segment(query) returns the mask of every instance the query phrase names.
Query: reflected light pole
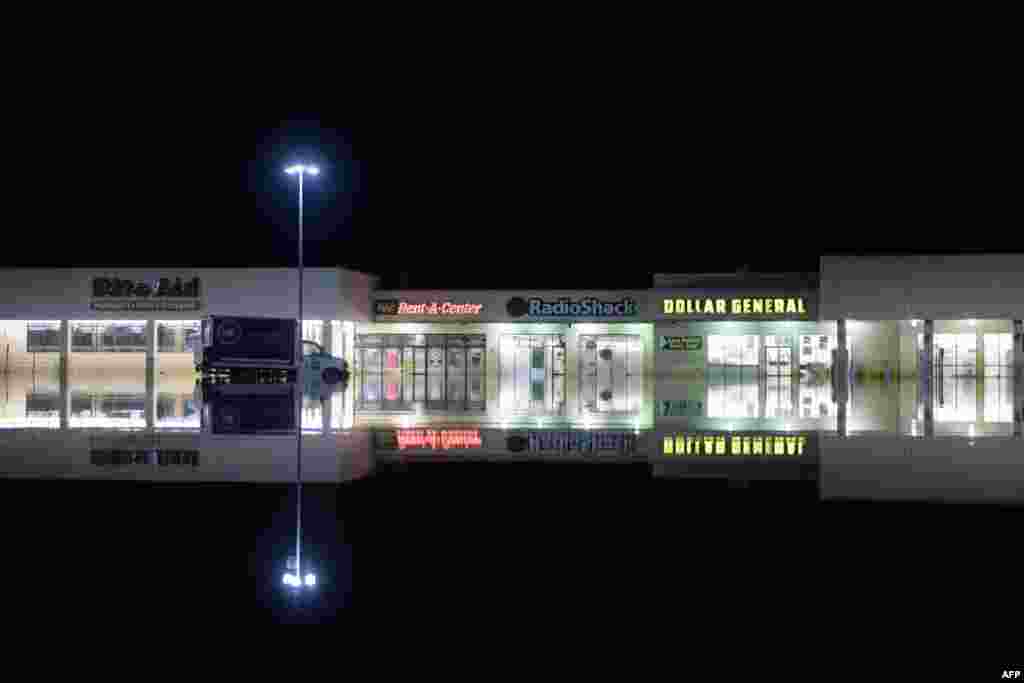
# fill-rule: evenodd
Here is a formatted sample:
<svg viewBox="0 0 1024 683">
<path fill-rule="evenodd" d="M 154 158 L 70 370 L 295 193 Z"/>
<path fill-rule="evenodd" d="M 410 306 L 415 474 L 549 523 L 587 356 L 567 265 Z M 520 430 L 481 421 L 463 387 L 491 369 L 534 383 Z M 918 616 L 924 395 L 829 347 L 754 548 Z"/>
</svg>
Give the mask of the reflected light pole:
<svg viewBox="0 0 1024 683">
<path fill-rule="evenodd" d="M 298 587 L 302 585 L 301 562 L 301 513 L 302 491 L 301 469 L 302 463 L 302 395 L 304 359 L 301 341 L 303 337 L 303 183 L 305 175 L 316 176 L 320 173 L 316 166 L 304 164 L 293 164 L 284 170 L 289 175 L 298 175 L 299 183 L 299 235 L 298 246 L 299 268 L 299 319 L 298 323 L 299 361 L 296 376 L 296 383 L 299 388 L 298 395 L 297 418 L 297 528 L 296 551 L 296 575 L 286 574 L 283 581 L 288 585 Z M 305 577 L 307 586 L 315 586 L 315 576 L 309 574 Z"/>
</svg>

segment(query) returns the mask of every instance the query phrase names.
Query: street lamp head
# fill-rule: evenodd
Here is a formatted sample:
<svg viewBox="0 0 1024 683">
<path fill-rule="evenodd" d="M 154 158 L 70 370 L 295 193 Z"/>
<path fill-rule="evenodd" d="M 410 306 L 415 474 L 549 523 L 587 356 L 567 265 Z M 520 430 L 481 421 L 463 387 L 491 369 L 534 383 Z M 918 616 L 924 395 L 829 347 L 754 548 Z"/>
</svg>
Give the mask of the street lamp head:
<svg viewBox="0 0 1024 683">
<path fill-rule="evenodd" d="M 285 169 L 285 172 L 290 175 L 301 174 L 307 174 L 315 176 L 319 174 L 319 170 L 316 166 L 300 164 L 295 164 Z"/>
</svg>

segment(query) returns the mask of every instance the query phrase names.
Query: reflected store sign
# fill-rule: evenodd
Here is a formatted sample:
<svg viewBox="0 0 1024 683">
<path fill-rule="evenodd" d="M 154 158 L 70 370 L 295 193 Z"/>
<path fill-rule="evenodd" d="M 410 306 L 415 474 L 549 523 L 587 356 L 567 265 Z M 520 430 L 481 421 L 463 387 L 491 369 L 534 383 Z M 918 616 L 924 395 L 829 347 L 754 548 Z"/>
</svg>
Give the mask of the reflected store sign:
<svg viewBox="0 0 1024 683">
<path fill-rule="evenodd" d="M 375 315 L 417 315 L 440 316 L 480 315 L 484 304 L 449 302 L 409 302 L 401 300 L 376 300 L 375 305 Z"/>
<path fill-rule="evenodd" d="M 685 434 L 663 436 L 662 455 L 703 456 L 800 456 L 804 454 L 808 439 L 806 435 L 789 436 L 773 435 L 729 435 Z"/>
<path fill-rule="evenodd" d="M 801 297 L 780 298 L 663 298 L 663 313 L 675 315 L 703 315 L 707 316 L 742 315 L 807 315 L 805 299 Z"/>
<path fill-rule="evenodd" d="M 703 401 L 697 400 L 661 400 L 656 402 L 657 410 L 658 417 L 703 417 L 704 413 Z"/>
<path fill-rule="evenodd" d="M 631 453 L 636 451 L 637 436 L 630 432 L 596 432 L 587 430 L 575 431 L 531 431 L 524 435 L 519 434 L 507 437 L 507 449 L 512 452 L 579 452 L 612 451 L 619 453 Z"/>
<path fill-rule="evenodd" d="M 507 302 L 506 311 L 510 317 L 599 317 L 618 318 L 635 316 L 638 312 L 638 305 L 633 299 L 625 298 L 615 301 L 603 301 L 593 297 L 587 297 L 577 300 L 567 297 L 562 297 L 555 300 L 546 300 L 536 297 L 528 298 L 514 297 Z"/>
<path fill-rule="evenodd" d="M 199 450 L 171 449 L 92 449 L 90 453 L 90 463 L 97 466 L 119 466 L 142 465 L 171 466 L 186 466 L 197 467 L 199 463 Z"/>
<path fill-rule="evenodd" d="M 200 298 L 201 288 L 200 278 L 194 277 L 189 280 L 161 278 L 150 281 L 139 281 L 117 278 L 98 277 L 92 280 L 92 296 L 91 309 L 102 311 L 195 311 L 201 308 Z"/>
<path fill-rule="evenodd" d="M 405 450 L 415 448 L 427 450 L 445 450 L 479 448 L 483 446 L 479 430 L 413 429 L 401 429 L 394 432 L 398 450 Z"/>
</svg>

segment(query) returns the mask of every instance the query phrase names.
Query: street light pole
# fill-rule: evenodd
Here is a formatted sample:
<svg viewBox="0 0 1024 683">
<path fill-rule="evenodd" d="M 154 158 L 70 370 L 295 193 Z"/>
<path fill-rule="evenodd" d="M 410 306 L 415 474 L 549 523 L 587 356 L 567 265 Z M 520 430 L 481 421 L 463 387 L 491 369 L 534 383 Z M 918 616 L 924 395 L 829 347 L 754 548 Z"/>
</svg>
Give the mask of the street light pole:
<svg viewBox="0 0 1024 683">
<path fill-rule="evenodd" d="M 297 527 L 296 550 L 296 574 L 301 581 L 301 519 L 302 497 L 302 396 L 304 384 L 304 348 L 302 343 L 303 337 L 303 186 L 304 172 L 300 170 L 299 175 L 299 238 L 298 245 L 299 267 L 298 273 L 299 279 L 299 320 L 298 324 L 299 346 L 299 364 L 296 374 L 298 401 L 297 430 Z"/>
<path fill-rule="evenodd" d="M 314 177 L 319 173 L 317 166 L 297 164 L 286 169 L 286 173 L 290 175 L 298 175 L 299 185 L 299 237 L 298 246 L 299 268 L 299 318 L 298 323 L 299 361 L 296 373 L 297 397 L 297 527 L 296 550 L 296 577 L 302 582 L 301 561 L 301 518 L 302 496 L 302 400 L 304 381 L 304 359 L 302 342 L 303 336 L 303 223 L 303 189 L 304 177 L 307 172 Z"/>
</svg>

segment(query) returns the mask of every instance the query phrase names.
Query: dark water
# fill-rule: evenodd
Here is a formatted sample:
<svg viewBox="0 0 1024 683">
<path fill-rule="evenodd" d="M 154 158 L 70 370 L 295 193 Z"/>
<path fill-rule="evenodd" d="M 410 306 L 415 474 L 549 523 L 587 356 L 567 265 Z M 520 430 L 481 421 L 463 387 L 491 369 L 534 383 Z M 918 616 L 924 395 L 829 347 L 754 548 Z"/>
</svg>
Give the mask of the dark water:
<svg viewBox="0 0 1024 683">
<path fill-rule="evenodd" d="M 192 406 L 166 401 L 163 426 L 138 425 L 137 407 L 121 393 L 113 399 L 93 396 L 80 425 L 54 423 L 53 408 L 30 396 L 20 423 L 0 431 L 0 510 L 5 521 L 7 579 L 15 608 L 26 612 L 103 614 L 132 618 L 331 623 L 346 607 L 445 608 L 453 605 L 551 608 L 568 603 L 657 605 L 667 597 L 723 605 L 774 602 L 809 609 L 883 599 L 889 604 L 1004 604 L 1018 594 L 1020 530 L 1024 511 L 1024 448 L 1013 417 L 900 428 L 908 421 L 877 411 L 891 430 L 871 428 L 840 435 L 832 425 L 791 420 L 787 424 L 665 415 L 648 424 L 469 424 L 455 415 L 429 420 L 347 424 L 332 395 L 307 395 L 291 422 L 275 413 L 262 422 L 271 433 L 259 433 L 259 410 L 240 422 L 194 393 Z M 316 586 L 293 588 L 282 583 L 299 540 L 303 572 L 316 573 Z M 861 406 L 899 406 L 884 389 L 860 389 Z M 304 427 L 300 506 L 295 425 L 300 418 Z M 851 421 L 879 421 L 862 408 Z"/>
</svg>

